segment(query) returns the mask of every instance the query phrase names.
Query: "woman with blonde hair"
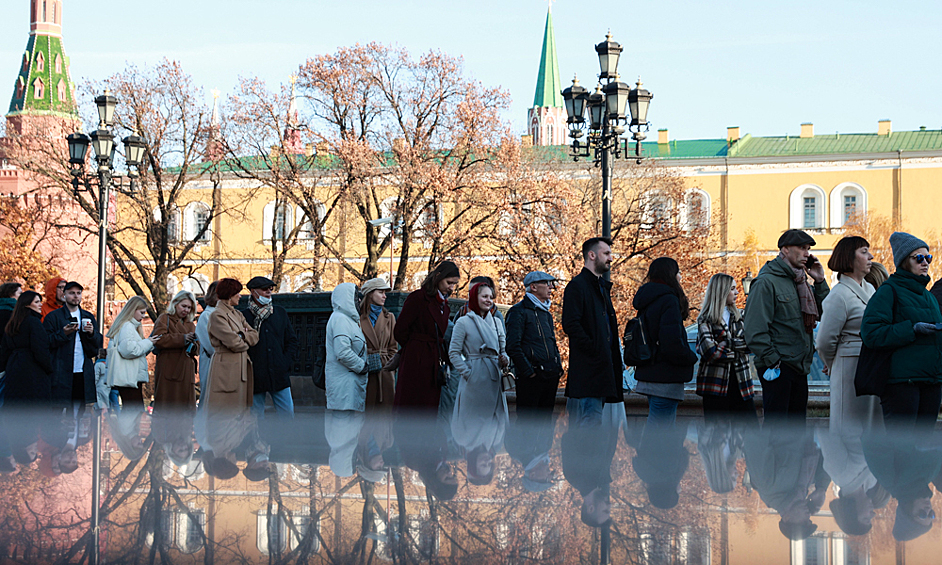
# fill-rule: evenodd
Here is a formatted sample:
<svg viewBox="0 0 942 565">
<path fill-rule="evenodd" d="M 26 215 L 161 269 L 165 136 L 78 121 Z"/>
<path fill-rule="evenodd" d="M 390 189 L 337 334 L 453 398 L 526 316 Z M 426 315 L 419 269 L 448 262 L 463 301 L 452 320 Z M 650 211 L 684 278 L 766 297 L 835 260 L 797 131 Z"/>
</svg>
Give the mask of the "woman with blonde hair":
<svg viewBox="0 0 942 565">
<path fill-rule="evenodd" d="M 754 387 L 749 368 L 748 351 L 745 340 L 743 319 L 734 303 L 738 294 L 734 278 L 726 274 L 720 273 L 713 276 L 708 283 L 698 320 L 697 349 L 700 355 L 700 363 L 696 381 L 698 394 L 702 397 L 705 417 L 722 414 L 756 416 L 754 401 Z"/>
<path fill-rule="evenodd" d="M 865 275 L 864 280 L 871 284 L 876 290 L 888 279 L 890 275 L 887 269 L 880 263 L 876 262 L 872 262 L 870 271 Z"/>
<path fill-rule="evenodd" d="M 162 338 L 154 345 L 159 353 L 155 367 L 155 390 L 154 407 L 155 411 L 169 407 L 188 409 L 195 408 L 196 400 L 195 384 L 196 366 L 196 357 L 200 351 L 196 337 L 194 324 L 196 300 L 191 292 L 184 290 L 177 293 L 170 302 L 165 312 L 159 316 L 155 323 L 152 335 L 158 335 Z"/>
<path fill-rule="evenodd" d="M 118 392 L 125 407 L 129 407 L 133 402 L 143 408 L 143 398 L 140 385 L 149 381 L 148 365 L 146 356 L 161 338 L 158 334 L 144 339 L 141 322 L 147 314 L 148 301 L 139 295 L 130 298 L 115 319 L 109 331 L 105 336 L 109 338 L 106 374 L 106 384 Z"/>
</svg>

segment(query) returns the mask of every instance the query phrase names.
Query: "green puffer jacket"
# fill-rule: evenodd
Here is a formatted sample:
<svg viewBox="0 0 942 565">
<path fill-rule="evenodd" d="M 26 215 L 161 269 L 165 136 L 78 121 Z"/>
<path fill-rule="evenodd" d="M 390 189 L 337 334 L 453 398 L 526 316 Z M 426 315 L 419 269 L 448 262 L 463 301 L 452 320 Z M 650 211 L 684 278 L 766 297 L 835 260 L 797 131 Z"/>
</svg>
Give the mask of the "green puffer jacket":
<svg viewBox="0 0 942 565">
<path fill-rule="evenodd" d="M 810 371 L 814 353 L 814 337 L 805 330 L 794 272 L 784 259 L 778 257 L 765 264 L 752 284 L 744 312 L 745 338 L 749 349 L 755 356 L 755 365 L 763 370 L 781 362 L 806 376 Z M 812 286 L 819 313 L 823 311 L 822 302 L 829 292 L 826 280 Z"/>
<path fill-rule="evenodd" d="M 931 279 L 927 276 L 916 275 L 904 270 L 897 270 L 877 291 L 870 300 L 865 311 L 861 326 L 861 336 L 864 344 L 873 349 L 887 348 L 894 349 L 891 362 L 891 373 L 887 383 L 902 383 L 906 382 L 942 384 L 942 331 L 929 335 L 916 335 L 913 329 L 914 322 L 941 323 L 942 317 L 937 300 L 926 288 Z M 893 312 L 893 290 L 896 290 L 896 319 Z"/>
</svg>

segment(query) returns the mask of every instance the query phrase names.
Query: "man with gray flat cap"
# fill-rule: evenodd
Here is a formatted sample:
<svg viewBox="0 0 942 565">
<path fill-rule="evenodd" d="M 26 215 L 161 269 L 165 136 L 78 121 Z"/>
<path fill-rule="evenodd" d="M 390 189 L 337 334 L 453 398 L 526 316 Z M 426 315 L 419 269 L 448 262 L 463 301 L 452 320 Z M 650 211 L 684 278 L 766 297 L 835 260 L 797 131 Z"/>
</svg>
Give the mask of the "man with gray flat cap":
<svg viewBox="0 0 942 565">
<path fill-rule="evenodd" d="M 273 305 L 271 297 L 276 283 L 267 277 L 255 276 L 246 285 L 250 292 L 248 307 L 241 310 L 248 324 L 258 331 L 259 337 L 257 344 L 249 348 L 248 353 L 253 365 L 254 378 L 253 413 L 260 418 L 264 417 L 266 394 L 271 395 L 275 411 L 282 415 L 293 417 L 294 409 L 291 393 L 289 371 L 298 351 L 298 340 L 290 323 L 286 310 L 282 307 Z"/>
<path fill-rule="evenodd" d="M 816 241 L 805 232 L 797 229 L 788 229 L 778 240 L 779 256 L 765 264 L 752 284 L 747 300 L 744 317 L 745 337 L 749 349 L 755 356 L 755 365 L 762 385 L 763 411 L 765 415 L 805 418 L 808 398 L 808 378 L 814 353 L 814 329 L 821 316 L 823 299 L 830 293 L 822 264 L 809 251 Z M 807 281 L 809 274 L 813 280 L 813 286 Z"/>
<path fill-rule="evenodd" d="M 559 381 L 563 371 L 555 334 L 555 322 L 551 310 L 551 298 L 555 288 L 556 278 L 540 270 L 527 273 L 524 279 L 526 294 L 523 299 L 509 310 L 507 317 L 507 341 L 506 350 L 515 367 L 517 400 L 516 405 L 517 418 L 514 426 L 509 430 L 506 445 L 508 452 L 525 467 L 525 480 L 540 482 L 539 475 L 549 473 L 548 453 L 553 441 L 553 414 Z"/>
</svg>

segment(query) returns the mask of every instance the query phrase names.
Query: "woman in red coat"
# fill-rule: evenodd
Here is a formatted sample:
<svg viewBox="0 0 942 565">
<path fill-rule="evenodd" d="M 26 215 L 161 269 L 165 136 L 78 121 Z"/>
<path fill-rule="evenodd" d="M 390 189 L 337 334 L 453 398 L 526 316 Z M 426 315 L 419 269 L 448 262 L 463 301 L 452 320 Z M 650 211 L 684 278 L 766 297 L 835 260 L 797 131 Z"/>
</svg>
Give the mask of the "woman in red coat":
<svg viewBox="0 0 942 565">
<path fill-rule="evenodd" d="M 438 410 L 441 388 L 438 377 L 440 363 L 447 360 L 447 354 L 444 350 L 443 336 L 447 328 L 450 311 L 447 300 L 459 282 L 460 273 L 456 264 L 450 261 L 442 261 L 426 278 L 421 288 L 409 294 L 396 321 L 394 336 L 401 348 L 399 370 L 395 393 L 394 406 L 420 410 Z"/>
</svg>

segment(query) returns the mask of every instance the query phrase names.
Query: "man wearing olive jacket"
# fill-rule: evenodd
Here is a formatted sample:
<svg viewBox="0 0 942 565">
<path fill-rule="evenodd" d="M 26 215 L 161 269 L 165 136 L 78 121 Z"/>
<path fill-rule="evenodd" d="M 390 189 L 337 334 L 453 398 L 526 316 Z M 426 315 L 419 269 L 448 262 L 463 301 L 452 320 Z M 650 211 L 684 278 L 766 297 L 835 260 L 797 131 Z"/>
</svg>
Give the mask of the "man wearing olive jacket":
<svg viewBox="0 0 942 565">
<path fill-rule="evenodd" d="M 257 344 L 249 348 L 248 353 L 253 365 L 254 380 L 253 403 L 252 411 L 260 418 L 264 417 L 266 394 L 271 395 L 276 412 L 289 417 L 293 416 L 294 410 L 291 392 L 289 371 L 298 350 L 298 341 L 285 309 L 271 304 L 271 295 L 275 285 L 272 280 L 261 276 L 255 276 L 246 285 L 251 294 L 247 308 L 242 311 L 247 323 L 259 332 L 259 339 Z"/>
<path fill-rule="evenodd" d="M 614 402 L 623 402 L 623 372 L 617 320 L 610 296 L 611 283 L 602 276 L 611 269 L 611 241 L 606 238 L 597 237 L 587 240 L 583 245 L 584 269 L 568 283 L 564 291 L 562 325 L 570 344 L 569 369 L 565 395 L 572 400 L 577 400 L 583 417 L 593 422 L 596 417 L 601 418 L 603 404 Z"/>
<path fill-rule="evenodd" d="M 749 349 L 755 356 L 755 364 L 762 385 L 763 411 L 766 415 L 805 417 L 808 397 L 808 378 L 814 353 L 813 331 L 822 311 L 822 303 L 829 291 L 821 262 L 815 259 L 809 268 L 810 249 L 816 242 L 806 232 L 791 228 L 778 239 L 779 256 L 765 264 L 752 284 L 746 305 L 744 317 L 745 337 Z M 779 376 L 773 380 L 767 380 L 764 373 L 769 369 L 780 369 Z M 814 282 L 813 286 L 806 281 L 809 274 Z"/>
</svg>

